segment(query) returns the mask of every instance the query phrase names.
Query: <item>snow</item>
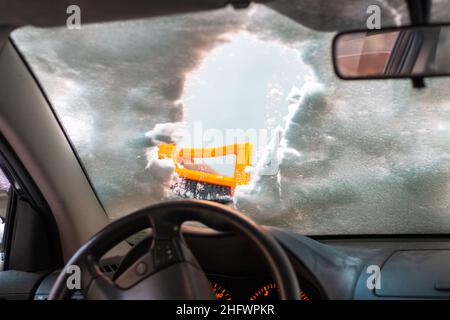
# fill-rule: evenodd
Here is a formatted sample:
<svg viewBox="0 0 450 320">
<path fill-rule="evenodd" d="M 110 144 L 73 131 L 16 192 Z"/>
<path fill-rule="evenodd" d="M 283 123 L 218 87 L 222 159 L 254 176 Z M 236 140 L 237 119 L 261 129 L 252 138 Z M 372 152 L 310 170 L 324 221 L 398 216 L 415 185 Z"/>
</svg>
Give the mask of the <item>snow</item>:
<svg viewBox="0 0 450 320">
<path fill-rule="evenodd" d="M 8 191 L 10 187 L 10 183 L 6 176 L 4 174 L 2 170 L 0 168 L 0 192 L 6 192 Z"/>
<path fill-rule="evenodd" d="M 169 122 L 167 123 L 157 123 L 153 129 L 145 133 L 144 136 L 149 139 L 151 144 L 156 145 L 160 143 L 173 143 L 177 144 L 182 140 L 185 133 L 185 127 L 183 122 Z"/>
<path fill-rule="evenodd" d="M 419 91 L 412 89 L 409 81 L 363 82 L 341 82 L 333 77 L 331 67 L 316 57 L 324 54 L 326 49 L 314 44 L 304 50 L 303 61 L 311 67 L 314 76 L 300 89 L 294 87 L 287 100 L 288 115 L 283 133 L 283 146 L 279 150 L 281 157 L 279 177 L 265 177 L 256 175 L 248 187 L 240 188 L 235 201 L 238 208 L 264 223 L 290 228 L 303 233 L 325 234 L 358 233 L 406 233 L 447 232 L 450 227 L 449 169 L 450 163 L 450 128 L 448 124 L 450 115 L 449 96 L 442 88 L 448 87 L 448 79 L 428 80 L 429 88 Z"/>
<path fill-rule="evenodd" d="M 252 170 L 259 175 L 264 176 L 276 175 L 279 171 L 280 159 L 279 151 L 278 151 L 282 137 L 283 131 L 282 127 L 277 127 L 274 131 L 273 137 L 262 153 L 262 155 L 257 163 L 256 172 Z"/>
<path fill-rule="evenodd" d="M 157 160 L 155 144 L 181 141 L 187 101 L 180 101 L 188 76 L 199 68 L 211 50 L 229 41 L 234 33 L 245 31 L 265 41 L 300 51 L 299 64 L 305 65 L 304 72 L 292 84 L 290 93 L 269 85 L 264 95 L 276 99 L 283 98 L 285 115 L 276 131 L 281 139 L 274 138 L 252 170 L 252 178 L 249 185 L 237 187 L 233 205 L 261 223 L 287 228 L 306 234 L 424 233 L 448 232 L 450 228 L 450 107 L 449 79 L 445 78 L 427 80 L 427 89 L 414 91 L 409 80 L 344 82 L 335 77 L 331 63 L 330 50 L 333 33 L 312 31 L 259 5 L 248 12 L 244 10 L 230 16 L 220 10 L 212 13 L 108 24 L 83 28 L 83 33 L 56 29 L 49 33 L 34 29 L 24 29 L 13 36 L 32 65 L 69 132 L 107 210 L 112 217 L 123 215 L 141 207 L 174 196 L 169 192 L 175 178 L 173 164 L 170 160 Z M 277 170 L 262 170 L 269 160 L 277 160 Z M 398 23 L 398 9 L 384 12 L 395 15 L 388 21 Z M 215 111 L 203 115 L 222 122 Z M 220 97 L 223 87 L 213 91 Z"/>
</svg>

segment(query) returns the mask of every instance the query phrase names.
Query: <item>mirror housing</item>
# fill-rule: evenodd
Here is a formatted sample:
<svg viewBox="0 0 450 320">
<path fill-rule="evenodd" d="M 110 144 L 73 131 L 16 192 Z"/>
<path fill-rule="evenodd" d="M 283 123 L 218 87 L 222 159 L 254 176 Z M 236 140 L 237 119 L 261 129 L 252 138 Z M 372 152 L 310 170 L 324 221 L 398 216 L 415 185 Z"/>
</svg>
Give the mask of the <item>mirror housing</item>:
<svg viewBox="0 0 450 320">
<path fill-rule="evenodd" d="M 450 75 L 450 25 L 446 24 L 433 25 L 391 28 L 378 30 L 366 30 L 343 32 L 336 35 L 333 41 L 333 61 L 335 72 L 339 78 L 346 80 L 359 79 L 420 78 Z"/>
</svg>

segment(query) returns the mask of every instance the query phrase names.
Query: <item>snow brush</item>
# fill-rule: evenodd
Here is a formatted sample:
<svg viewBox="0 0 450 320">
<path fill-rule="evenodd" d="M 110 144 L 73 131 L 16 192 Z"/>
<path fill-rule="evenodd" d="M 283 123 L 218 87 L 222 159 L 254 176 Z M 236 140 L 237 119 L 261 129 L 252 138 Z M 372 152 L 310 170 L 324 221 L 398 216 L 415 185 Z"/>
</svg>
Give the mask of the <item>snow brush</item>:
<svg viewBox="0 0 450 320">
<path fill-rule="evenodd" d="M 250 177 L 250 173 L 246 172 L 247 167 L 251 166 L 252 158 L 252 143 L 246 142 L 211 148 L 178 148 L 173 144 L 158 144 L 158 159 L 172 159 L 175 166 L 175 171 L 181 180 L 171 187 L 174 193 L 183 198 L 190 198 L 214 201 L 224 203 L 230 202 L 234 194 L 235 187 L 239 185 L 245 185 L 249 183 Z M 222 157 L 227 155 L 235 155 L 235 162 L 234 173 L 232 177 L 219 174 L 210 167 L 204 164 L 195 164 L 194 160 L 207 158 Z"/>
</svg>

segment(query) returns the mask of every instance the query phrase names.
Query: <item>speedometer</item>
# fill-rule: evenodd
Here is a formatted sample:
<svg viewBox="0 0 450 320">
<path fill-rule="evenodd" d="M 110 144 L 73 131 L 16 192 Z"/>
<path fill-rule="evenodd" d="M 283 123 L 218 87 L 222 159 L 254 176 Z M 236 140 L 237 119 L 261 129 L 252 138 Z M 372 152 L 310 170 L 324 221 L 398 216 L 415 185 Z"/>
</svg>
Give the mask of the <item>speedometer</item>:
<svg viewBox="0 0 450 320">
<path fill-rule="evenodd" d="M 215 282 L 211 282 L 210 284 L 213 291 L 216 297 L 216 299 L 221 300 L 231 300 L 231 296 L 229 292 L 219 284 Z"/>
<path fill-rule="evenodd" d="M 266 285 L 265 285 L 256 291 L 250 298 L 251 302 L 253 300 L 256 300 L 275 299 L 277 295 L 276 288 L 276 284 L 274 283 L 270 283 Z"/>
<path fill-rule="evenodd" d="M 256 300 L 273 300 L 278 298 L 277 288 L 275 283 L 270 283 L 263 286 L 256 291 L 250 298 L 251 301 Z M 300 291 L 300 296 L 301 300 L 310 300 L 309 296 L 303 291 Z"/>
</svg>

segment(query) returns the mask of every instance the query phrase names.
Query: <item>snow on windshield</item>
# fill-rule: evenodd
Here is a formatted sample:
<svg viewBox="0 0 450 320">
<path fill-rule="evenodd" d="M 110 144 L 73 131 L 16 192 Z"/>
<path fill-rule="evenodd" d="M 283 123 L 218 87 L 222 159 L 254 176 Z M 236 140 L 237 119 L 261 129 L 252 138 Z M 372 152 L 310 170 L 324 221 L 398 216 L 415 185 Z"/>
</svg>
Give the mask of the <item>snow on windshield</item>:
<svg viewBox="0 0 450 320">
<path fill-rule="evenodd" d="M 227 11 L 87 26 L 78 32 L 61 29 L 45 30 L 26 28 L 15 32 L 13 37 L 36 73 L 70 136 L 109 215 L 115 218 L 144 206 L 170 197 L 170 187 L 176 178 L 172 161 L 158 159 L 156 146 L 160 143 L 176 143 L 180 145 L 196 145 L 195 129 L 200 123 L 203 132 L 219 133 L 200 138 L 206 146 L 229 142 L 236 137 L 223 132 L 230 128 L 253 133 L 243 137 L 256 145 L 250 183 L 236 188 L 232 204 L 261 223 L 288 228 L 307 234 L 421 233 L 449 232 L 450 228 L 450 112 L 449 79 L 427 80 L 428 89 L 413 90 L 408 80 L 344 82 L 337 79 L 332 69 L 330 51 L 333 33 L 312 31 L 262 6 L 254 6 L 250 9 L 231 14 Z M 264 170 L 262 165 L 269 157 L 277 170 Z M 222 141 L 214 141 L 213 137 L 221 137 Z"/>
</svg>

